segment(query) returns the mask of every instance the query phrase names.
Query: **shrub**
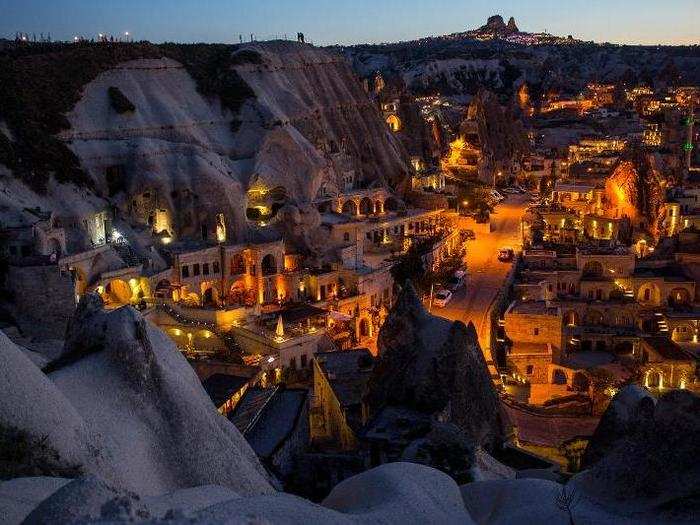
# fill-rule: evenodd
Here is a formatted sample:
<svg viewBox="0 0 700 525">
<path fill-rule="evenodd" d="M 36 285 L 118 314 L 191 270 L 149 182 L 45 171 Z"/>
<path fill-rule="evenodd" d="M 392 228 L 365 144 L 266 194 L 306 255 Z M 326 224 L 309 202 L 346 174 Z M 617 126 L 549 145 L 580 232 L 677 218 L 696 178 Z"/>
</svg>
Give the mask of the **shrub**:
<svg viewBox="0 0 700 525">
<path fill-rule="evenodd" d="M 130 100 L 122 93 L 120 89 L 114 86 L 110 86 L 108 89 L 108 94 L 111 104 L 113 108 L 117 113 L 122 114 L 129 112 L 134 112 L 136 108 Z"/>
<path fill-rule="evenodd" d="M 61 459 L 57 451 L 47 444 L 47 437 L 38 438 L 32 437 L 26 432 L 15 427 L 0 425 L 0 480 L 6 480 L 21 477 L 43 476 L 73 478 L 80 476 L 83 472 L 78 465 L 70 465 Z"/>
</svg>

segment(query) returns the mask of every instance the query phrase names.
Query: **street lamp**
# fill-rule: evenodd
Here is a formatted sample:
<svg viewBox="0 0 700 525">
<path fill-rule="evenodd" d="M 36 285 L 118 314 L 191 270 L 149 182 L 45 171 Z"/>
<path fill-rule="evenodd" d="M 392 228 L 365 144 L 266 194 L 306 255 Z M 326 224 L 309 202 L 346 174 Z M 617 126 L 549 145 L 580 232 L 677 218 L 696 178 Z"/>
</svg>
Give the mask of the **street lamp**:
<svg viewBox="0 0 700 525">
<path fill-rule="evenodd" d="M 462 203 L 458 203 L 458 208 L 457 206 L 458 215 L 460 211 L 460 205 L 464 207 L 466 207 L 468 204 L 468 200 L 464 200 L 460 202 Z"/>
</svg>

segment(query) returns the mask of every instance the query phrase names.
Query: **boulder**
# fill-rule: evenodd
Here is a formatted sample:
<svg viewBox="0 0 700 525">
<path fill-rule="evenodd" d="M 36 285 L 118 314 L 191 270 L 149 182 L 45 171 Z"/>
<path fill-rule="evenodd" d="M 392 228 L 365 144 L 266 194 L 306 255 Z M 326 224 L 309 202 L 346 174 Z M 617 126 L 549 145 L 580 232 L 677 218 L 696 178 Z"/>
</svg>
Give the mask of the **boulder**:
<svg viewBox="0 0 700 525">
<path fill-rule="evenodd" d="M 618 392 L 613 398 L 608 406 L 587 446 L 582 462 L 584 468 L 592 465 L 612 450 L 619 440 L 630 434 L 641 424 L 647 424 L 651 422 L 654 412 L 655 400 L 647 390 L 637 385 L 629 385 Z"/>
<path fill-rule="evenodd" d="M 700 442 L 697 438 L 700 432 L 700 396 L 685 390 L 673 390 L 661 396 L 655 406 L 637 387 L 629 387 L 618 394 L 601 421 L 602 427 L 592 439 L 589 459 L 600 458 L 588 469 L 575 476 L 570 484 L 590 501 L 630 517 L 660 520 L 679 520 L 696 518 L 700 510 L 700 499 L 697 488 L 700 477 Z M 613 436 L 605 439 L 600 435 L 607 429 Z"/>
</svg>

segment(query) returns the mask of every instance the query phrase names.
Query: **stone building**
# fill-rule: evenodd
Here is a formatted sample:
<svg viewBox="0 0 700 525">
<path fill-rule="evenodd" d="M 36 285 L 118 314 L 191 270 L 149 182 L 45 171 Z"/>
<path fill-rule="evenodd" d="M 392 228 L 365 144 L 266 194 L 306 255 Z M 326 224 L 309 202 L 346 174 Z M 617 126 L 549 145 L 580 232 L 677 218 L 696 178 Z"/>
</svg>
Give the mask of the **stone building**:
<svg viewBox="0 0 700 525">
<path fill-rule="evenodd" d="M 374 361 L 368 349 L 322 353 L 316 354 L 314 361 L 314 384 L 313 397 L 310 411 L 311 419 L 311 442 L 319 448 L 345 451 L 357 448 L 357 433 L 367 420 L 367 413 L 363 401 L 363 396 L 374 366 Z"/>
<path fill-rule="evenodd" d="M 644 386 L 651 389 L 660 390 L 671 388 L 678 388 L 682 389 L 696 387 L 698 380 L 698 358 L 693 355 L 665 336 L 648 336 L 642 338 L 640 352 L 636 356 L 642 368 Z"/>
</svg>

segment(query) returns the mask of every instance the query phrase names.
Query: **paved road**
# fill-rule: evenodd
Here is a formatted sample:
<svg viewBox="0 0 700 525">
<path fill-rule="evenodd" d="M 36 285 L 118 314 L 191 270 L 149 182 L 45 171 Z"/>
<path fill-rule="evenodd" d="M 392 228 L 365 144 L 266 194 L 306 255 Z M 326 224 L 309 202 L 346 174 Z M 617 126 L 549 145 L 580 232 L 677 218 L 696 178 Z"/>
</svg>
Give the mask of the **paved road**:
<svg viewBox="0 0 700 525">
<path fill-rule="evenodd" d="M 466 286 L 456 292 L 452 300 L 446 308 L 433 308 L 432 313 L 453 320 L 460 320 L 466 323 L 473 322 L 477 330 L 482 348 L 488 348 L 490 332 L 486 318 L 486 311 L 502 286 L 511 264 L 497 261 L 497 249 L 506 246 L 513 247 L 517 251 L 520 247 L 520 221 L 528 202 L 529 195 L 510 196 L 499 206 L 491 216 L 491 234 L 477 234 L 475 240 L 468 243 L 467 250 L 467 270 L 468 276 Z M 490 356 L 486 356 L 488 362 Z"/>
</svg>

